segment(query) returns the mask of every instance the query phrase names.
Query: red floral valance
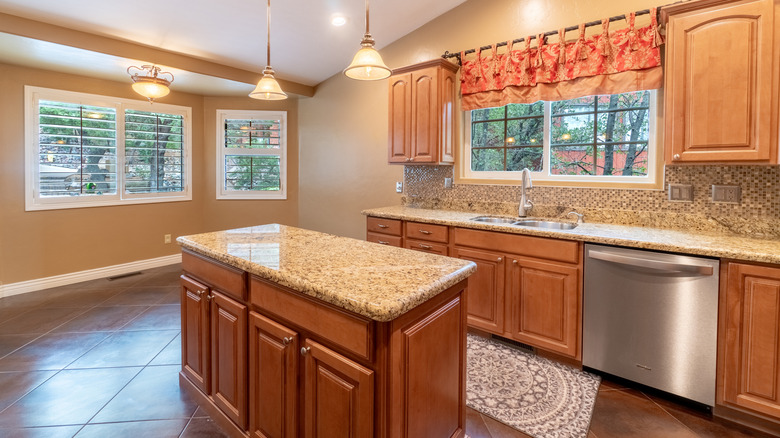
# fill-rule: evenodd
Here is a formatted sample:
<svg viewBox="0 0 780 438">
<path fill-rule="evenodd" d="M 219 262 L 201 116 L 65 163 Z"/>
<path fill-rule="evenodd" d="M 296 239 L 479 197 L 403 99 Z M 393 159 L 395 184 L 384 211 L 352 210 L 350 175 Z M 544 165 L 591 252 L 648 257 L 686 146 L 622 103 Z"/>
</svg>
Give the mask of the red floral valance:
<svg viewBox="0 0 780 438">
<path fill-rule="evenodd" d="M 611 94 L 661 88 L 663 80 L 660 57 L 660 46 L 663 42 L 658 27 L 655 7 L 650 12 L 651 22 L 647 27 L 635 28 L 635 13 L 627 14 L 628 27 L 614 32 L 609 31 L 609 19 L 602 20 L 602 32 L 585 38 L 585 24 L 580 25 L 578 39 L 566 42 L 563 28 L 558 33 L 558 42 L 547 44 L 543 35 L 536 36 L 537 46 L 531 47 L 531 37 L 526 37 L 522 47 L 513 46 L 510 40 L 504 53 L 498 53 L 495 45 L 485 52 L 478 49 L 474 58 L 467 60 L 462 53 L 461 78 L 462 110 L 502 106 L 511 103 L 531 103 L 541 100 L 562 100 L 597 94 Z"/>
</svg>

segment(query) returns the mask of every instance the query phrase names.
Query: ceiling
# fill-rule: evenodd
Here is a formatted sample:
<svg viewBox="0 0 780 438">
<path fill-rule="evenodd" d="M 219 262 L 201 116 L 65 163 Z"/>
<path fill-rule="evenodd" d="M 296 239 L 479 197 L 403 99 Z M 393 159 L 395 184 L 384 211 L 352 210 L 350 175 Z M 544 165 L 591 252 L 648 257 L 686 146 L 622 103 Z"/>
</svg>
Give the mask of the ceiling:
<svg viewBox="0 0 780 438">
<path fill-rule="evenodd" d="M 262 0 L 222 0 L 217 2 L 202 0 L 133 1 L 77 0 L 0 0 L 0 12 L 93 34 L 147 45 L 239 69 L 260 73 L 266 64 L 266 2 Z M 357 49 L 365 29 L 365 3 L 360 0 L 276 0 L 271 2 L 271 62 L 279 78 L 312 87 L 339 72 L 348 65 Z M 0 33 L 0 62 L 4 62 L 120 80 L 127 79 L 126 66 L 143 62 L 13 35 Z M 465 1 L 461 0 L 374 0 L 371 4 L 370 29 L 380 49 Z M 176 86 L 185 91 L 197 91 L 212 94 L 224 92 L 231 94 L 248 92 L 253 88 L 249 85 L 175 70 L 175 66 L 168 67 L 176 76 Z M 344 15 L 348 22 L 339 28 L 329 23 L 334 15 Z"/>
</svg>

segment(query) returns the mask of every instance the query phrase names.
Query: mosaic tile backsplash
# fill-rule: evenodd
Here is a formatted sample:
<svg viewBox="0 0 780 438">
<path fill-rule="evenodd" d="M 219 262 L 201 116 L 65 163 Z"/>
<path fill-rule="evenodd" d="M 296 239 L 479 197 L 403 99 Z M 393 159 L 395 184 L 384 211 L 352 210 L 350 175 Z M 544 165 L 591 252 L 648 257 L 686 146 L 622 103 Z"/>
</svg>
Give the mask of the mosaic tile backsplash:
<svg viewBox="0 0 780 438">
<path fill-rule="evenodd" d="M 585 222 L 592 222 L 689 230 L 736 233 L 762 238 L 780 239 L 780 166 L 751 166 L 745 165 L 709 166 L 666 166 L 664 190 L 613 189 L 535 186 L 527 192 L 534 206 L 528 215 L 534 217 L 567 219 L 565 214 L 573 210 L 585 214 Z M 404 205 L 512 216 L 516 216 L 519 203 L 520 185 L 511 185 L 454 184 L 450 190 L 444 187 L 444 179 L 453 177 L 453 166 L 416 166 L 405 166 L 404 176 L 405 182 Z M 738 204 L 718 203 L 711 201 L 711 188 L 712 184 L 723 185 L 740 185 L 742 201 Z M 676 202 L 667 200 L 668 184 L 692 184 L 694 193 L 693 202 Z"/>
</svg>

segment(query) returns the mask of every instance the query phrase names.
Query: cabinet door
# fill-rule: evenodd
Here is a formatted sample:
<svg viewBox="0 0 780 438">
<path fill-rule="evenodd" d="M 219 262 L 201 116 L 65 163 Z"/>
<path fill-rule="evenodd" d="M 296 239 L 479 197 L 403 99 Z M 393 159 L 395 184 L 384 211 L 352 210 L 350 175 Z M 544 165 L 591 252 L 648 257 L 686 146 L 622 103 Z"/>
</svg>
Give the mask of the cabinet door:
<svg viewBox="0 0 780 438">
<path fill-rule="evenodd" d="M 727 404 L 774 417 L 780 419 L 780 269 L 746 264 L 732 263 L 728 267 L 728 282 L 725 292 L 725 300 L 721 302 L 721 312 L 725 313 L 721 319 L 721 336 L 722 362 L 720 367 L 722 374 L 718 388 L 719 398 Z"/>
<path fill-rule="evenodd" d="M 389 117 L 388 148 L 389 154 L 388 161 L 391 163 L 404 163 L 411 160 L 411 135 L 412 95 L 411 74 L 393 75 L 389 81 Z"/>
<path fill-rule="evenodd" d="M 469 277 L 467 292 L 467 300 L 468 322 L 469 326 L 479 328 L 502 336 L 504 332 L 504 287 L 505 267 L 504 258 L 501 254 L 454 247 L 452 257 L 473 261 L 477 266 L 477 271 Z"/>
<path fill-rule="evenodd" d="M 306 339 L 303 352 L 305 356 L 304 384 L 305 388 L 305 438 L 366 438 L 373 437 L 374 397 L 374 372 L 313 341 Z"/>
<path fill-rule="evenodd" d="M 779 98 L 773 91 L 773 16 L 772 1 L 758 0 L 672 15 L 669 20 L 667 48 L 666 85 L 666 135 L 667 163 L 694 161 L 776 161 L 776 149 L 771 139 L 777 129 L 777 119 L 772 113 L 773 100 Z M 696 6 L 680 5 L 685 9 Z"/>
<path fill-rule="evenodd" d="M 412 94 L 411 135 L 411 157 L 413 162 L 420 163 L 438 163 L 439 125 L 439 109 L 438 100 L 439 94 L 438 90 L 439 82 L 438 78 L 439 68 L 435 67 L 429 67 L 411 73 Z"/>
<path fill-rule="evenodd" d="M 443 67 L 440 71 L 440 98 L 438 103 L 440 114 L 440 120 L 439 149 L 440 153 L 439 160 L 440 163 L 455 163 L 454 151 L 455 143 L 455 137 L 454 106 L 457 94 L 456 81 L 456 77 L 455 73 Z"/>
<path fill-rule="evenodd" d="M 508 293 L 511 309 L 510 324 L 507 330 L 514 339 L 546 350 L 562 354 L 576 359 L 580 359 L 581 295 L 580 267 L 557 263 L 517 257 L 513 258 L 509 279 L 510 283 Z"/>
<path fill-rule="evenodd" d="M 250 312 L 249 317 L 250 330 L 249 343 L 250 435 L 256 438 L 291 438 L 297 436 L 298 368 L 298 333 L 255 312 Z"/>
<path fill-rule="evenodd" d="M 435 254 L 447 256 L 448 252 L 448 248 L 446 244 L 439 244 L 426 241 L 419 241 L 406 238 L 403 242 L 404 248 Z"/>
<path fill-rule="evenodd" d="M 247 405 L 247 346 L 246 342 L 247 324 L 247 310 L 245 306 L 215 291 L 211 291 L 211 393 L 212 399 L 217 406 L 242 429 L 246 429 Z"/>
<path fill-rule="evenodd" d="M 184 275 L 180 279 L 181 287 L 181 320 L 182 373 L 206 395 L 209 391 L 209 308 L 206 298 L 210 292 L 208 287 Z"/>
</svg>

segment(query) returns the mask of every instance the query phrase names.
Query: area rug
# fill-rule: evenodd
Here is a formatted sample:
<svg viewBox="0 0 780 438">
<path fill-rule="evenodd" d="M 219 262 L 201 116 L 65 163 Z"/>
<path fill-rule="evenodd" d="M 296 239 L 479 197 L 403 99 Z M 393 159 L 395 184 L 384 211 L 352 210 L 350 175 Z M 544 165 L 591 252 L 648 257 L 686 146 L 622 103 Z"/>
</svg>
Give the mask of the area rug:
<svg viewBox="0 0 780 438">
<path fill-rule="evenodd" d="M 474 409 L 535 438 L 586 438 L 600 381 L 599 377 L 509 346 L 497 341 L 469 334 L 467 358 L 467 405 Z"/>
</svg>

